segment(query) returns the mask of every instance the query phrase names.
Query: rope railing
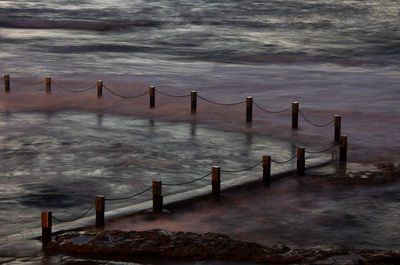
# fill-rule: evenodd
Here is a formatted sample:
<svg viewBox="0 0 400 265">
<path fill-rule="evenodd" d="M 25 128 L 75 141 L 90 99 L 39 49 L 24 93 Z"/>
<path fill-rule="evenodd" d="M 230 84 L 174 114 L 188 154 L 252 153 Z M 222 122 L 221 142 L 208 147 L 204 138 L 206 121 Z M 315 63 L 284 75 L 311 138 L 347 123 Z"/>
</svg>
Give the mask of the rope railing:
<svg viewBox="0 0 400 265">
<path fill-rule="evenodd" d="M 128 196 L 117 198 L 105 198 L 106 201 L 117 201 L 130 199 L 134 197 L 136 197 L 143 194 L 148 191 L 152 189 L 152 187 L 148 187 L 150 188 L 147 188 L 135 194 Z"/>
<path fill-rule="evenodd" d="M 274 114 L 282 113 L 287 111 L 290 110 L 291 106 L 288 107 L 282 110 L 275 111 L 267 110 L 255 102 L 254 101 L 254 105 L 257 107 L 261 110 L 267 113 Z"/>
<path fill-rule="evenodd" d="M 237 173 L 247 171 L 252 169 L 256 167 L 262 163 L 264 161 L 261 161 L 257 163 L 256 164 L 243 169 L 235 170 L 225 170 L 221 169 L 221 172 L 230 173 Z"/>
<path fill-rule="evenodd" d="M 86 88 L 76 88 L 70 89 L 60 85 L 53 81 L 53 83 L 54 87 L 70 92 L 86 92 L 92 89 L 96 88 L 97 84 L 94 85 Z"/>
<path fill-rule="evenodd" d="M 243 169 L 231 170 L 221 170 L 219 166 L 212 167 L 212 171 L 198 178 L 188 181 L 177 183 L 164 183 L 164 186 L 178 186 L 192 183 L 203 179 L 211 175 L 211 198 L 217 201 L 221 199 L 221 185 L 220 172 L 233 173 L 247 171 L 259 166 L 262 162 L 262 181 L 263 187 L 270 187 L 271 177 L 271 162 L 282 164 L 290 162 L 297 157 L 297 166 L 296 170 L 297 176 L 305 176 L 305 154 L 306 152 L 304 147 L 297 147 L 297 154 L 284 161 L 273 160 L 270 156 L 263 156 L 263 160 Z M 111 201 L 124 200 L 138 196 L 152 189 L 153 201 L 152 199 L 153 213 L 158 214 L 163 213 L 163 208 L 162 181 L 153 181 L 153 185 L 135 194 L 128 196 L 117 198 L 105 199 L 104 196 L 96 196 L 95 211 L 96 209 L 96 228 L 104 227 L 105 201 Z M 79 216 L 69 219 L 52 216 L 52 212 L 42 212 L 42 243 L 44 247 L 51 240 L 51 227 L 52 223 L 51 218 L 60 223 L 70 222 L 78 220 L 86 216 L 93 207 L 93 203 L 84 213 Z M 340 136 L 340 156 L 339 160 L 344 163 L 347 159 L 347 136 Z M 308 151 L 308 153 L 322 153 L 328 151 L 339 144 L 334 144 L 334 145 L 319 151 Z"/>
<path fill-rule="evenodd" d="M 199 95 L 198 96 L 199 98 L 203 100 L 212 104 L 226 106 L 232 106 L 241 104 L 246 103 L 246 100 L 238 102 L 230 103 L 221 103 L 213 101 Z"/>
<path fill-rule="evenodd" d="M 335 121 L 335 119 L 333 119 L 327 123 L 325 124 L 318 124 L 312 121 L 306 117 L 302 111 L 299 111 L 300 114 L 304 119 L 306 121 L 310 124 L 316 127 L 326 127 L 334 123 Z"/>
<path fill-rule="evenodd" d="M 300 110 L 298 102 L 293 102 L 291 107 L 287 107 L 280 110 L 268 110 L 253 100 L 250 96 L 246 97 L 246 100 L 227 103 L 215 101 L 203 96 L 198 95 L 196 91 L 191 91 L 191 93 L 179 95 L 175 94 L 171 94 L 154 87 L 154 86 L 149 87 L 149 91 L 145 91 L 137 95 L 124 95 L 107 86 L 103 85 L 102 81 L 98 79 L 97 86 L 97 98 L 101 98 L 103 87 L 111 94 L 114 96 L 127 99 L 132 99 L 142 97 L 149 93 L 150 99 L 150 107 L 151 109 L 155 108 L 155 92 L 164 96 L 178 98 L 185 98 L 190 97 L 191 108 L 191 113 L 194 114 L 197 112 L 197 98 L 198 98 L 212 104 L 223 106 L 233 106 L 246 103 L 246 122 L 252 122 L 253 110 L 253 105 L 257 108 L 266 113 L 273 114 L 278 114 L 289 111 L 292 107 L 292 129 L 298 129 L 298 117 L 299 115 L 308 123 L 316 127 L 326 127 L 335 124 L 335 137 L 334 135 L 335 142 L 338 142 L 340 135 L 341 119 L 340 115 L 335 115 L 335 118 L 326 123 L 318 123 L 313 121 L 305 115 L 305 113 Z M 46 94 L 50 94 L 52 83 L 51 77 L 46 77 L 46 79 L 38 82 L 28 83 L 13 79 L 8 74 L 0 77 L 4 82 L 4 87 L 6 95 L 10 93 L 10 81 L 26 85 L 38 85 L 46 83 Z M 67 88 L 53 81 L 54 87 L 70 92 L 85 92 L 95 88 L 96 85 L 84 88 Z"/>
<path fill-rule="evenodd" d="M 137 95 L 131 96 L 122 95 L 114 91 L 103 84 L 103 87 L 110 93 L 115 96 L 122 98 L 129 98 L 127 99 L 138 98 L 143 96 L 149 93 L 147 92 L 149 91 L 146 91 L 142 93 Z"/>
<path fill-rule="evenodd" d="M 190 181 L 178 183 L 165 183 L 162 185 L 169 186 L 177 186 L 189 184 L 199 181 L 203 179 L 212 174 L 212 172 L 210 172 L 205 175 L 201 176 L 201 177 Z"/>
<path fill-rule="evenodd" d="M 159 90 L 160 89 L 155 89 L 155 91 L 162 95 L 169 97 L 182 98 L 188 97 L 192 96 L 190 94 L 184 95 L 175 95 L 169 94 Z"/>
<path fill-rule="evenodd" d="M 338 143 L 336 144 L 335 144 L 327 148 L 323 149 L 319 151 L 307 151 L 307 150 L 305 151 L 306 153 L 315 154 L 323 153 L 329 151 L 335 147 L 339 145 L 339 143 Z"/>
<path fill-rule="evenodd" d="M 270 160 L 273 162 L 279 164 L 283 164 L 287 163 L 291 161 L 295 158 L 296 158 L 297 154 L 287 160 L 283 161 L 279 161 L 272 159 Z"/>
<path fill-rule="evenodd" d="M 91 209 L 93 209 L 94 204 L 91 204 L 91 205 L 84 213 L 79 216 L 75 218 L 69 219 L 65 219 L 57 217 L 53 215 L 54 220 L 58 221 L 59 223 L 63 223 L 76 221 L 84 217 L 89 213 Z"/>
<path fill-rule="evenodd" d="M 44 80 L 40 81 L 31 83 L 27 83 L 20 81 L 10 78 L 10 81 L 14 82 L 21 85 L 28 86 L 33 86 L 43 84 L 47 81 Z"/>
</svg>

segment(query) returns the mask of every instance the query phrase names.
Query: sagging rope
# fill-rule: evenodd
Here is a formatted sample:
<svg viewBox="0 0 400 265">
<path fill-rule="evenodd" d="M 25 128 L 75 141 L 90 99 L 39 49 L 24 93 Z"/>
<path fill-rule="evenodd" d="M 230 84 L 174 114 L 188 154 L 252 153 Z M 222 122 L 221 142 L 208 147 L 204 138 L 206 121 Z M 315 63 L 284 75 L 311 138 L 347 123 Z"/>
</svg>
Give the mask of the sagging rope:
<svg viewBox="0 0 400 265">
<path fill-rule="evenodd" d="M 295 155 L 287 160 L 283 161 L 279 161 L 272 159 L 270 160 L 273 162 L 279 164 L 283 164 L 287 163 L 291 161 L 298 156 L 296 155 L 298 154 Z"/>
<path fill-rule="evenodd" d="M 247 171 L 252 169 L 261 164 L 264 161 L 261 161 L 256 164 L 251 166 L 244 169 L 236 170 L 225 170 L 221 169 L 221 172 L 230 173 L 235 173 Z"/>
<path fill-rule="evenodd" d="M 188 94 L 190 95 L 174 95 L 163 92 L 158 89 L 155 90 L 155 91 L 162 95 L 170 97 L 181 98 L 185 97 L 189 97 L 192 95 Z"/>
<path fill-rule="evenodd" d="M 132 96 L 127 96 L 119 94 L 113 91 L 109 88 L 103 84 L 103 87 L 109 92 L 113 95 L 118 97 L 125 98 L 138 98 L 143 96 L 149 93 L 147 92 L 149 91 L 145 91 L 145 92 L 138 95 Z"/>
<path fill-rule="evenodd" d="M 315 154 L 327 152 L 328 151 L 341 144 L 338 143 L 336 144 L 334 144 L 334 145 L 320 151 L 307 151 L 307 149 L 304 151 L 307 153 Z"/>
<path fill-rule="evenodd" d="M 15 83 L 27 86 L 32 86 L 42 84 L 46 82 L 45 80 L 37 82 L 31 83 L 26 83 L 19 81 L 10 78 L 10 81 L 15 82 Z"/>
<path fill-rule="evenodd" d="M 302 111 L 299 111 L 300 114 L 305 120 L 306 121 L 312 125 L 316 127 L 326 127 L 334 123 L 335 121 L 334 119 L 329 122 L 325 124 L 317 124 L 308 119 L 303 113 Z"/>
<path fill-rule="evenodd" d="M 147 188 L 142 191 L 132 195 L 124 197 L 118 198 L 105 198 L 106 201 L 116 201 L 129 199 L 140 195 L 152 189 L 152 187 L 148 187 L 150 188 Z"/>
<path fill-rule="evenodd" d="M 242 104 L 247 102 L 245 101 L 247 100 L 233 103 L 221 103 L 213 101 L 210 100 L 199 95 L 198 96 L 199 98 L 204 100 L 210 103 L 218 105 L 229 106 L 237 105 Z"/>
<path fill-rule="evenodd" d="M 189 184 L 199 181 L 212 174 L 212 172 L 210 172 L 205 175 L 201 177 L 190 181 L 179 183 L 163 183 L 164 186 L 177 186 L 182 185 Z"/>
<path fill-rule="evenodd" d="M 277 111 L 273 111 L 267 110 L 259 105 L 255 102 L 254 101 L 254 105 L 264 112 L 273 114 L 282 113 L 287 111 L 292 107 L 290 106 L 282 110 Z"/>
<path fill-rule="evenodd" d="M 58 85 L 53 80 L 53 85 L 57 88 L 70 92 L 85 92 L 95 88 L 96 86 L 97 88 L 97 84 L 94 85 L 90 87 L 86 88 L 69 89 L 66 88 L 62 86 Z"/>
<path fill-rule="evenodd" d="M 61 223 L 70 222 L 72 222 L 80 219 L 84 217 L 89 213 L 92 208 L 93 208 L 94 204 L 92 204 L 83 214 L 76 218 L 70 219 L 65 219 L 59 218 L 53 215 L 52 217 L 57 221 Z"/>
</svg>

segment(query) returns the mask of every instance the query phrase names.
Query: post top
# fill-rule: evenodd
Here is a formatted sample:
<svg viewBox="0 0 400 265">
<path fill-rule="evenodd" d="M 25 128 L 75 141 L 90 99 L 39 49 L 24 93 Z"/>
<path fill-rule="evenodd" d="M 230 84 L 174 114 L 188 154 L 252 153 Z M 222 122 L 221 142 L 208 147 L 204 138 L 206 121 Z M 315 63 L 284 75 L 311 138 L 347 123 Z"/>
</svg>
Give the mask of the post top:
<svg viewBox="0 0 400 265">
<path fill-rule="evenodd" d="M 292 104 L 299 104 L 299 102 L 295 101 L 296 102 L 292 102 Z"/>
<path fill-rule="evenodd" d="M 100 83 L 104 82 L 101 80 L 97 80 L 97 82 L 102 82 Z"/>
<path fill-rule="evenodd" d="M 335 114 L 334 117 L 336 118 L 341 117 L 341 115 Z"/>
<path fill-rule="evenodd" d="M 156 87 L 154 86 L 149 86 L 149 88 L 153 88 L 152 89 Z"/>
<path fill-rule="evenodd" d="M 99 198 L 104 198 L 104 196 L 102 195 L 96 195 L 96 199 Z"/>
<path fill-rule="evenodd" d="M 197 93 L 197 91 L 193 90 L 192 89 L 191 93 Z"/>
<path fill-rule="evenodd" d="M 213 166 L 212 168 L 220 169 L 220 166 Z"/>
<path fill-rule="evenodd" d="M 249 99 L 252 99 L 252 96 L 248 96 L 245 98 Z"/>
</svg>

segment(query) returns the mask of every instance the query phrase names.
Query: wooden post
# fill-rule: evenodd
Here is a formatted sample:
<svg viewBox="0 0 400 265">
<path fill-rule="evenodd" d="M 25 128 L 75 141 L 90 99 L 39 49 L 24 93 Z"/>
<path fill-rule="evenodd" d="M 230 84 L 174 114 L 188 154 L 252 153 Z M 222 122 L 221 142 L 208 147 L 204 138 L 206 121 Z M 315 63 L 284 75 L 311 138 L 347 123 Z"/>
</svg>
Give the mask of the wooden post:
<svg viewBox="0 0 400 265">
<path fill-rule="evenodd" d="M 221 196 L 220 195 L 220 167 L 216 166 L 215 166 L 213 167 L 212 168 L 212 198 L 215 200 L 219 200 Z"/>
<path fill-rule="evenodd" d="M 305 174 L 305 149 L 304 147 L 300 147 L 298 148 L 297 149 L 297 176 L 304 176 Z"/>
<path fill-rule="evenodd" d="M 195 91 L 191 91 L 191 113 L 194 114 L 196 113 L 197 109 L 197 92 Z"/>
<path fill-rule="evenodd" d="M 340 136 L 340 158 L 339 158 L 341 162 L 346 162 L 347 160 L 347 136 Z"/>
<path fill-rule="evenodd" d="M 155 108 L 155 88 L 154 86 L 150 86 L 149 89 L 150 104 L 150 108 Z"/>
<path fill-rule="evenodd" d="M 10 93 L 10 78 L 8 74 L 5 74 L 4 77 L 4 85 L 5 93 L 8 93 L 6 94 Z"/>
<path fill-rule="evenodd" d="M 41 217 L 42 235 L 42 246 L 43 248 L 47 246 L 47 244 L 51 241 L 52 229 L 52 212 L 41 212 Z"/>
<path fill-rule="evenodd" d="M 152 184 L 153 202 L 153 213 L 158 214 L 162 213 L 163 209 L 163 205 L 162 186 L 162 182 L 160 181 L 153 181 Z"/>
<path fill-rule="evenodd" d="M 97 98 L 101 98 L 102 96 L 102 92 L 103 84 L 102 80 L 98 80 L 97 83 Z"/>
<path fill-rule="evenodd" d="M 271 156 L 263 156 L 263 185 L 264 187 L 268 187 L 270 186 L 271 170 Z"/>
<path fill-rule="evenodd" d="M 96 218 L 96 228 L 99 228 L 104 226 L 104 221 L 105 203 L 105 197 L 103 196 L 97 195 L 95 199 Z"/>
<path fill-rule="evenodd" d="M 293 102 L 292 105 L 292 129 L 297 129 L 298 127 L 298 119 L 299 107 L 299 103 L 297 102 Z"/>
<path fill-rule="evenodd" d="M 335 120 L 334 125 L 335 123 L 334 130 L 334 142 L 336 143 L 340 143 L 341 127 L 341 116 L 339 115 L 335 115 Z"/>
<path fill-rule="evenodd" d="M 247 96 L 249 97 L 246 97 L 246 122 L 252 122 L 252 112 L 253 104 L 253 100 L 251 96 Z"/>
<path fill-rule="evenodd" d="M 46 86 L 46 94 L 50 94 L 51 92 L 51 77 L 47 77 L 45 78 Z"/>
</svg>

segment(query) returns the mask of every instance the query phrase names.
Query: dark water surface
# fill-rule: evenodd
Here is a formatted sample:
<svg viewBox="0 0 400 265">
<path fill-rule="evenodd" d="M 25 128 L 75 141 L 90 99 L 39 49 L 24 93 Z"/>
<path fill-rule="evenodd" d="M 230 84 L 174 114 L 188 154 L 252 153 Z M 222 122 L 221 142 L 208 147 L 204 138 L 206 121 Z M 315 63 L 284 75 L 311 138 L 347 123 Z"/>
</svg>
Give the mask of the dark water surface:
<svg viewBox="0 0 400 265">
<path fill-rule="evenodd" d="M 327 179 L 308 177 L 286 179 L 276 184 L 270 189 L 262 191 L 254 191 L 250 194 L 242 193 L 227 198 L 221 204 L 209 203 L 201 203 L 189 211 L 172 216 L 166 216 L 150 221 L 142 217 L 128 219 L 108 225 L 106 229 L 145 230 L 158 228 L 173 231 L 188 231 L 202 233 L 211 232 L 228 234 L 234 238 L 255 242 L 270 246 L 278 243 L 297 248 L 309 248 L 334 245 L 349 248 L 361 248 L 398 250 L 400 247 L 398 231 L 400 227 L 398 220 L 400 213 L 400 183 L 374 187 L 342 187 L 329 184 Z"/>
<path fill-rule="evenodd" d="M 348 64 L 398 65 L 400 52 L 399 48 L 400 30 L 398 1 L 392 0 L 345 1 L 341 0 L 306 1 L 297 0 L 285 1 L 247 1 L 231 0 L 220 2 L 206 0 L 198 1 L 177 0 L 171 1 L 158 0 L 148 1 L 135 0 L 105 1 L 94 0 L 80 1 L 59 0 L 55 1 L 20 1 L 0 1 L 0 40 L 1 50 L 0 59 L 7 59 L 3 70 L 16 71 L 56 72 L 56 74 L 94 70 L 103 72 L 128 73 L 136 71 L 138 64 L 145 65 L 146 61 L 153 66 L 157 64 L 155 60 L 182 61 L 182 60 L 245 63 L 249 62 L 268 63 L 330 62 Z M 30 69 L 21 70 L 22 66 L 29 66 Z M 157 66 L 155 71 L 161 70 Z"/>
<path fill-rule="evenodd" d="M 188 182 L 208 174 L 215 165 L 227 170 L 243 169 L 259 163 L 264 155 L 269 154 L 280 162 L 292 158 L 296 151 L 295 144 L 261 135 L 217 130 L 203 124 L 154 121 L 119 115 L 99 115 L 92 113 L 61 112 L 57 113 L 13 113 L 1 115 L 0 168 L 1 236 L 8 235 L 28 229 L 40 227 L 40 211 L 53 211 L 53 215 L 62 220 L 70 220 L 78 217 L 93 205 L 95 196 L 99 194 L 109 199 L 129 197 L 151 186 L 153 180 L 161 180 L 165 184 Z M 187 185 L 164 187 L 163 195 L 172 194 L 210 184 L 210 176 Z M 115 201 L 107 201 L 107 211 L 142 201 L 151 199 L 151 190 L 129 200 Z M 250 174 L 262 175 L 262 169 L 259 165 L 256 169 L 238 173 L 222 173 L 222 180 Z M 274 172 L 293 168 L 294 162 L 273 166 Z M 16 220 L 10 224 L 8 216 L 15 216 Z"/>
</svg>

